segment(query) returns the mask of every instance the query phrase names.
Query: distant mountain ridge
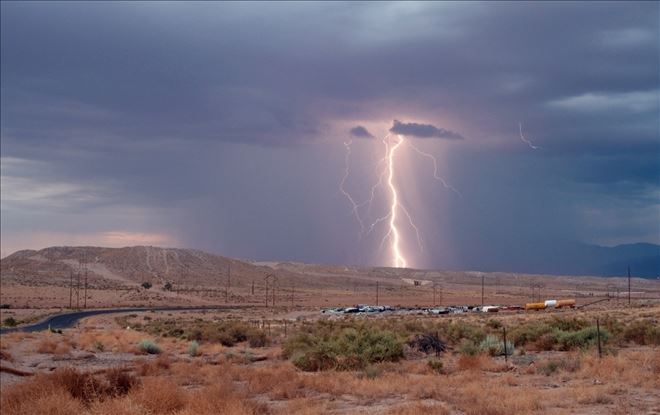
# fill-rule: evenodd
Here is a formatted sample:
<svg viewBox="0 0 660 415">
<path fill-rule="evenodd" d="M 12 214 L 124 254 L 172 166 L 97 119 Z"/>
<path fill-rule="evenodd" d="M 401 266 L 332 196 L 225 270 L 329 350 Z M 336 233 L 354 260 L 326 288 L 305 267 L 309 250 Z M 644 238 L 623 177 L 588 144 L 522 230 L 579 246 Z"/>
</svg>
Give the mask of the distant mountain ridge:
<svg viewBox="0 0 660 415">
<path fill-rule="evenodd" d="M 501 246 L 489 254 L 478 256 L 465 255 L 457 263 L 452 266 L 464 269 L 476 269 L 486 272 L 509 272 L 560 275 L 625 276 L 630 266 L 632 276 L 644 278 L 656 278 L 660 276 L 660 245 L 645 243 L 626 244 L 610 247 L 574 242 L 540 241 L 520 242 L 525 245 L 532 245 L 533 249 L 526 248 L 522 256 L 520 245 L 506 246 Z"/>
<path fill-rule="evenodd" d="M 261 275 L 269 272 L 270 268 L 251 264 L 243 261 L 211 254 L 194 249 L 165 248 L 146 246 L 120 248 L 86 247 L 50 247 L 38 251 L 30 250 L 21 250 L 0 260 L 0 270 L 3 281 L 29 278 L 38 280 L 49 279 L 44 282 L 60 285 L 66 284 L 73 273 L 80 272 L 81 263 L 85 264 L 91 284 L 103 287 L 135 285 L 147 282 L 154 284 L 164 284 L 168 282 L 176 284 L 190 284 L 223 285 L 229 272 L 237 276 L 247 277 Z M 232 285 L 248 284 L 243 278 L 236 278 Z"/>
<path fill-rule="evenodd" d="M 389 275 L 393 270 L 387 268 L 369 267 L 348 267 L 341 265 L 322 265 L 282 262 L 272 262 L 262 263 L 238 260 L 191 249 L 134 246 L 121 248 L 87 247 L 52 247 L 39 250 L 25 250 L 16 252 L 0 260 L 0 274 L 3 283 L 30 281 L 37 285 L 52 285 L 67 286 L 72 275 L 80 270 L 80 262 L 86 262 L 90 285 L 102 288 L 136 286 L 146 282 L 163 286 L 167 282 L 182 286 L 224 286 L 230 273 L 232 287 L 247 287 L 274 272 L 282 282 L 288 284 L 322 284 L 327 276 L 345 275 L 350 270 L 351 275 Z M 528 274 L 599 276 L 625 276 L 628 265 L 634 277 L 653 278 L 660 276 L 660 245 L 645 243 L 631 244 L 608 247 L 577 243 L 556 246 L 536 255 L 522 258 L 513 250 L 506 254 L 475 258 L 464 258 L 460 268 L 486 272 L 496 272 Z"/>
</svg>

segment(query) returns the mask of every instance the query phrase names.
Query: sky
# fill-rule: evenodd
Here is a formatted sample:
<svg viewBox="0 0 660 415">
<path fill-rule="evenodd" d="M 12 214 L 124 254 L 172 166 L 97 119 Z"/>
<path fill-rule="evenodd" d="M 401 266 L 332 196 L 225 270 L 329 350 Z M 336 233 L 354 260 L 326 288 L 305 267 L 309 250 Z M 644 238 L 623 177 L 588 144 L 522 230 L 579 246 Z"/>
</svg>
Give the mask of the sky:
<svg viewBox="0 0 660 415">
<path fill-rule="evenodd" d="M 18 249 L 36 249 L 54 245 L 147 245 L 195 248 L 244 259 L 367 265 L 392 265 L 388 220 L 380 222 L 369 232 L 363 231 L 342 188 L 361 205 L 386 167 L 383 140 L 406 140 L 396 154 L 393 178 L 401 203 L 397 221 L 408 266 L 443 268 L 477 268 L 490 258 L 529 258 L 557 246 L 578 243 L 608 246 L 640 242 L 660 243 L 660 6 L 658 2 L 406 3 L 22 2 L 1 2 L 1 229 L 2 257 Z M 387 214 L 392 195 L 382 182 L 371 205 L 357 208 L 366 225 Z M 419 242 L 401 209 L 406 209 L 419 229 Z M 413 148 L 436 157 L 436 173 L 431 159 Z"/>
</svg>

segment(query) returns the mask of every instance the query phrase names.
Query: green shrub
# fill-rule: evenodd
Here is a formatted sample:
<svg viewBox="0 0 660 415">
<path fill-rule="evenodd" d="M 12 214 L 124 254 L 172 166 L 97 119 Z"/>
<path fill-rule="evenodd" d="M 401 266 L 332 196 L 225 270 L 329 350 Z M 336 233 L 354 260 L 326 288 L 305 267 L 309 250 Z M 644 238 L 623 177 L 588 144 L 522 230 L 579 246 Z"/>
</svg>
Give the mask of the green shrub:
<svg viewBox="0 0 660 415">
<path fill-rule="evenodd" d="M 264 347 L 271 343 L 266 333 L 261 330 L 254 330 L 249 332 L 247 338 L 248 336 L 248 342 L 251 347 Z"/>
<path fill-rule="evenodd" d="M 199 344 L 198 342 L 193 340 L 189 345 L 187 350 L 188 354 L 192 357 L 198 356 L 199 352 Z"/>
<path fill-rule="evenodd" d="M 284 343 L 283 350 L 285 357 L 291 358 L 293 363 L 299 368 L 306 371 L 314 371 L 332 369 L 347 370 L 362 369 L 373 363 L 388 361 L 397 361 L 403 357 L 403 341 L 389 331 L 375 328 L 364 327 L 339 329 L 338 332 L 326 331 L 327 327 L 320 326 L 318 333 L 301 332 L 293 336 Z"/>
<path fill-rule="evenodd" d="M 579 331 L 585 328 L 589 327 L 590 323 L 585 320 L 577 317 L 563 317 L 553 316 L 553 318 L 549 321 L 548 325 L 552 328 L 557 329 L 562 331 L 571 332 Z"/>
<path fill-rule="evenodd" d="M 549 325 L 545 323 L 532 323 L 528 324 L 523 324 L 516 327 L 512 330 L 510 336 L 514 343 L 518 345 L 524 345 L 538 340 L 542 336 L 553 331 L 553 328 Z"/>
<path fill-rule="evenodd" d="M 105 350 L 105 347 L 103 343 L 99 341 L 95 341 L 92 347 L 95 351 L 102 352 Z"/>
<path fill-rule="evenodd" d="M 152 286 L 153 285 L 149 282 L 145 282 L 141 284 L 142 287 L 146 289 L 150 289 Z"/>
<path fill-rule="evenodd" d="M 484 328 L 462 322 L 453 322 L 446 327 L 443 335 L 453 343 L 458 343 L 465 339 L 472 341 L 474 343 L 479 343 L 487 337 Z"/>
<path fill-rule="evenodd" d="M 581 360 L 577 357 L 571 357 L 567 358 L 566 357 L 558 359 L 553 359 L 543 364 L 538 367 L 538 372 L 547 376 L 551 375 L 561 369 L 562 370 L 568 372 L 576 372 L 581 366 Z"/>
<path fill-rule="evenodd" d="M 337 352 L 332 344 L 320 342 L 311 348 L 304 351 L 296 352 L 292 359 L 292 363 L 301 370 L 308 371 L 320 371 L 338 368 Z"/>
<path fill-rule="evenodd" d="M 638 320 L 633 322 L 623 329 L 622 338 L 628 342 L 633 342 L 642 345 L 660 345 L 660 328 L 657 323 L 654 323 L 648 320 Z"/>
<path fill-rule="evenodd" d="M 234 337 L 230 333 L 226 332 L 220 332 L 215 336 L 216 340 L 224 346 L 228 347 L 232 347 L 235 345 L 236 341 Z"/>
<path fill-rule="evenodd" d="M 473 342 L 467 339 L 464 339 L 461 343 L 459 347 L 459 353 L 463 355 L 472 356 L 476 356 L 480 351 L 479 347 Z"/>
<path fill-rule="evenodd" d="M 559 365 L 557 361 L 552 360 L 547 362 L 543 365 L 539 366 L 538 371 L 542 374 L 548 376 L 554 373 L 559 369 Z"/>
<path fill-rule="evenodd" d="M 564 351 L 590 347 L 597 343 L 598 334 L 595 325 L 576 332 L 561 332 L 558 337 L 558 345 L 560 349 Z M 601 343 L 606 343 L 611 335 L 605 330 L 601 328 L 600 333 Z"/>
<path fill-rule="evenodd" d="M 140 352 L 148 354 L 160 354 L 162 351 L 160 347 L 154 342 L 151 340 L 144 339 L 146 340 L 142 340 L 138 345 L 138 348 Z"/>
<path fill-rule="evenodd" d="M 500 356 L 504 355 L 505 351 L 504 342 L 495 336 L 489 335 L 480 343 L 479 348 L 480 350 L 487 353 L 491 356 Z M 507 356 L 513 355 L 514 350 L 514 346 L 512 342 L 508 341 L 506 343 L 506 352 Z"/>
<path fill-rule="evenodd" d="M 480 343 L 479 348 L 480 350 L 487 353 L 491 356 L 495 356 L 500 354 L 500 340 L 494 336 L 489 335 Z"/>
<path fill-rule="evenodd" d="M 536 347 L 540 350 L 547 351 L 554 350 L 559 341 L 558 339 L 562 332 L 554 328 L 552 331 L 545 333 L 538 338 L 535 342 Z"/>
</svg>

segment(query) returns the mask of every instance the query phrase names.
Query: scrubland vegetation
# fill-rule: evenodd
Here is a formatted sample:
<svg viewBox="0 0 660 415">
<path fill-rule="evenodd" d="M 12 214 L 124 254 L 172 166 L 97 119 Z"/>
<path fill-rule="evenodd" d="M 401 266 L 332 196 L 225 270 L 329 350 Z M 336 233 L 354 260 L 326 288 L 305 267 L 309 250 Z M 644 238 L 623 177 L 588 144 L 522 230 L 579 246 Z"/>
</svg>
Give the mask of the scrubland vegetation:
<svg viewBox="0 0 660 415">
<path fill-rule="evenodd" d="M 495 415 L 504 414 L 647 413 L 660 410 L 660 308 L 624 313 L 581 313 L 460 316 L 456 317 L 394 316 L 374 318 L 347 318 L 283 324 L 279 319 L 269 323 L 231 319 L 215 320 L 168 317 L 122 317 L 117 324 L 128 329 L 66 331 L 62 334 L 51 333 L 3 335 L 2 362 L 12 358 L 10 345 L 20 338 L 32 341 L 35 353 L 62 356 L 83 352 L 101 356 L 127 352 L 135 357 L 119 367 L 83 371 L 60 367 L 49 374 L 40 374 L 2 390 L 1 414 L 262 414 L 374 413 L 391 414 L 442 414 Z M 595 319 L 599 318 L 603 357 L 598 358 Z M 507 362 L 504 358 L 503 328 L 507 328 Z"/>
</svg>

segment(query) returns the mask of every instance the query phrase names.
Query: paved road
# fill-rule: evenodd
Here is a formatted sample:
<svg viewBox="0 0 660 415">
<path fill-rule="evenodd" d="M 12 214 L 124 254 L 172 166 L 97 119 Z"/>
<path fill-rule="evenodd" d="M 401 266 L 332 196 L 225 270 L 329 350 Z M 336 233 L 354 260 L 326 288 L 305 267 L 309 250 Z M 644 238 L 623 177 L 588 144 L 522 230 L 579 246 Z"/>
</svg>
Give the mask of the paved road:
<svg viewBox="0 0 660 415">
<path fill-rule="evenodd" d="M 63 329 L 73 327 L 80 319 L 96 315 L 115 313 L 158 311 L 187 311 L 232 309 L 243 308 L 248 308 L 251 306 L 214 306 L 210 307 L 164 307 L 142 308 L 117 308 L 79 311 L 59 314 L 48 317 L 41 321 L 30 325 L 10 328 L 0 328 L 0 334 L 15 332 L 33 332 L 46 330 L 50 327 L 52 329 Z"/>
</svg>

